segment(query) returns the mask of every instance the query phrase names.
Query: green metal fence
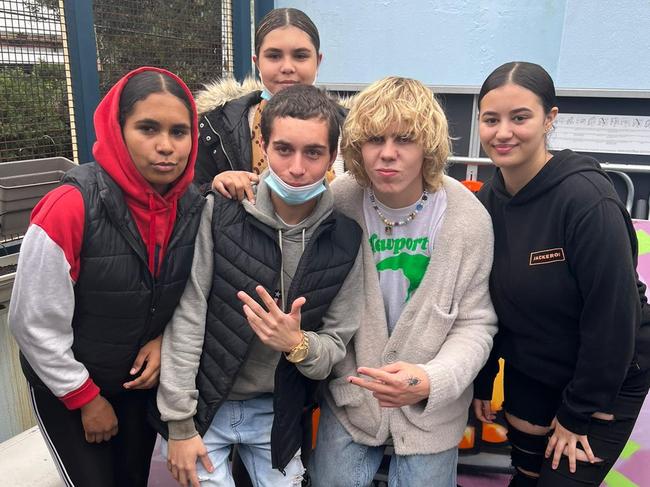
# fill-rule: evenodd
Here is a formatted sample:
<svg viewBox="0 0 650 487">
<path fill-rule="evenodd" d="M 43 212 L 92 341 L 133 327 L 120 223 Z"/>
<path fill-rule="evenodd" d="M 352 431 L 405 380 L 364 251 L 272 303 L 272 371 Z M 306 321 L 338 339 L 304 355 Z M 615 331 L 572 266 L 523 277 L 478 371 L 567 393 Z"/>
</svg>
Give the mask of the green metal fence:
<svg viewBox="0 0 650 487">
<path fill-rule="evenodd" d="M 94 0 L 95 35 L 97 40 L 98 66 L 100 77 L 100 94 L 104 94 L 126 71 L 144 65 L 151 65 L 166 68 L 176 73 L 193 89 L 199 88 L 202 83 L 219 76 L 223 73 L 222 38 L 222 18 L 224 11 L 222 2 L 205 0 L 123 0 L 119 2 L 112 0 Z"/>
<path fill-rule="evenodd" d="M 74 74 L 97 70 L 99 83 L 95 90 L 102 96 L 118 78 L 130 70 L 143 65 L 164 67 L 180 75 L 193 90 L 199 89 L 203 83 L 232 72 L 233 62 L 231 0 L 92 0 L 92 14 L 65 25 L 71 9 L 91 0 L 0 0 L 0 162 L 60 156 L 84 162 L 77 149 L 77 130 L 93 130 L 80 120 L 75 123 L 75 100 L 79 106 L 84 100 Z M 74 46 L 68 46 L 68 39 L 78 38 L 74 29 L 84 29 L 94 35 L 97 48 L 85 51 L 96 56 L 75 56 Z"/>
</svg>

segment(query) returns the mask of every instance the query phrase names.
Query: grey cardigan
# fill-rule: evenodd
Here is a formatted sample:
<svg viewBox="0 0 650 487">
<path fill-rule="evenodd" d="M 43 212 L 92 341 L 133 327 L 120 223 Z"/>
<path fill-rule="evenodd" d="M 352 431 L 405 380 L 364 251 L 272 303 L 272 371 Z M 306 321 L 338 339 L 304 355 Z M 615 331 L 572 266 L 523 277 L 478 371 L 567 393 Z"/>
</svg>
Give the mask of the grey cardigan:
<svg viewBox="0 0 650 487">
<path fill-rule="evenodd" d="M 472 382 L 488 358 L 496 328 L 497 319 L 489 295 L 488 281 L 493 259 L 493 232 L 490 217 L 477 198 L 455 180 L 446 176 L 442 185 L 447 195 L 447 207 L 425 275 L 419 287 L 405 306 L 393 332 L 389 338 L 379 280 L 369 243 L 363 211 L 363 190 L 351 175 L 347 174 L 336 179 L 332 186 L 336 208 L 359 223 L 364 232 L 362 247 L 364 285 L 366 297 L 359 330 L 348 347 L 345 359 L 335 366 L 325 395 L 336 416 L 357 443 L 374 446 L 384 444 L 391 436 L 397 455 L 437 453 L 456 446 L 462 437 L 472 396 Z M 397 408 L 381 408 L 370 392 L 347 382 L 348 375 L 356 375 L 357 366 L 381 367 L 397 360 L 417 364 L 426 371 L 431 385 L 428 399 L 414 405 Z"/>
</svg>

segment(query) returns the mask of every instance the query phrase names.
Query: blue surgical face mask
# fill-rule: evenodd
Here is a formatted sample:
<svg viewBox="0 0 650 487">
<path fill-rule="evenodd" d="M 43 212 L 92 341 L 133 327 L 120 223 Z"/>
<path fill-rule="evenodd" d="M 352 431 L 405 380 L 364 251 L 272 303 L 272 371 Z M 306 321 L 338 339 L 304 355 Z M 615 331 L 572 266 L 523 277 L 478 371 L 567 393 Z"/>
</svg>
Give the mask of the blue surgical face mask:
<svg viewBox="0 0 650 487">
<path fill-rule="evenodd" d="M 324 177 L 318 181 L 309 185 L 297 187 L 292 186 L 283 181 L 272 169 L 270 165 L 268 167 L 269 173 L 265 180 L 268 187 L 288 205 L 299 205 L 309 201 L 317 197 L 326 190 L 324 181 Z"/>
</svg>

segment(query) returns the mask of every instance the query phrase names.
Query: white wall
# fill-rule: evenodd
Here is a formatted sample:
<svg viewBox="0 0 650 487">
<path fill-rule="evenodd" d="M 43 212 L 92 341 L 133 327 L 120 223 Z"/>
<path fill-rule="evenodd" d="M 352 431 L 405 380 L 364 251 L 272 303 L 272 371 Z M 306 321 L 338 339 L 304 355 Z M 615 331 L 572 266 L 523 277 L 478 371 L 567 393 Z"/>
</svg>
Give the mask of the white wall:
<svg viewBox="0 0 650 487">
<path fill-rule="evenodd" d="M 650 90 L 650 0 L 622 0 L 610 3 L 608 8 L 603 0 L 567 0 L 562 43 L 559 55 L 556 76 L 559 86 L 568 87 L 583 87 Z"/>
<path fill-rule="evenodd" d="M 650 89 L 650 0 L 622 0 L 610 3 L 603 0 L 297 0 L 275 0 L 275 7 L 294 7 L 303 10 L 314 20 L 320 31 L 324 61 L 318 77 L 319 83 L 367 83 L 389 74 L 413 77 L 432 85 L 479 86 L 490 71 L 505 61 L 526 60 L 541 64 L 550 72 L 559 88 L 597 88 Z"/>
</svg>

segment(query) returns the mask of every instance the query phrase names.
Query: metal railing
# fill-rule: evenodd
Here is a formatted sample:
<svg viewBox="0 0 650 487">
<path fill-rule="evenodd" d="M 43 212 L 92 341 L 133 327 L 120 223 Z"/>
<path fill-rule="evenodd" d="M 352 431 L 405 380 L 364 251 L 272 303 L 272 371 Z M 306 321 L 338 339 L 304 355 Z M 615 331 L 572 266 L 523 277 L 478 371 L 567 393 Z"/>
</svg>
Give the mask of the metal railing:
<svg viewBox="0 0 650 487">
<path fill-rule="evenodd" d="M 625 206 L 629 213 L 632 214 L 635 192 L 634 184 L 631 178 L 627 173 L 650 174 L 650 166 L 636 164 L 614 163 L 604 162 L 600 164 L 603 170 L 610 174 L 614 174 L 622 180 L 626 188 Z M 448 160 L 450 164 L 461 164 L 478 167 L 483 166 L 493 166 L 494 164 L 489 158 L 452 156 Z"/>
</svg>

